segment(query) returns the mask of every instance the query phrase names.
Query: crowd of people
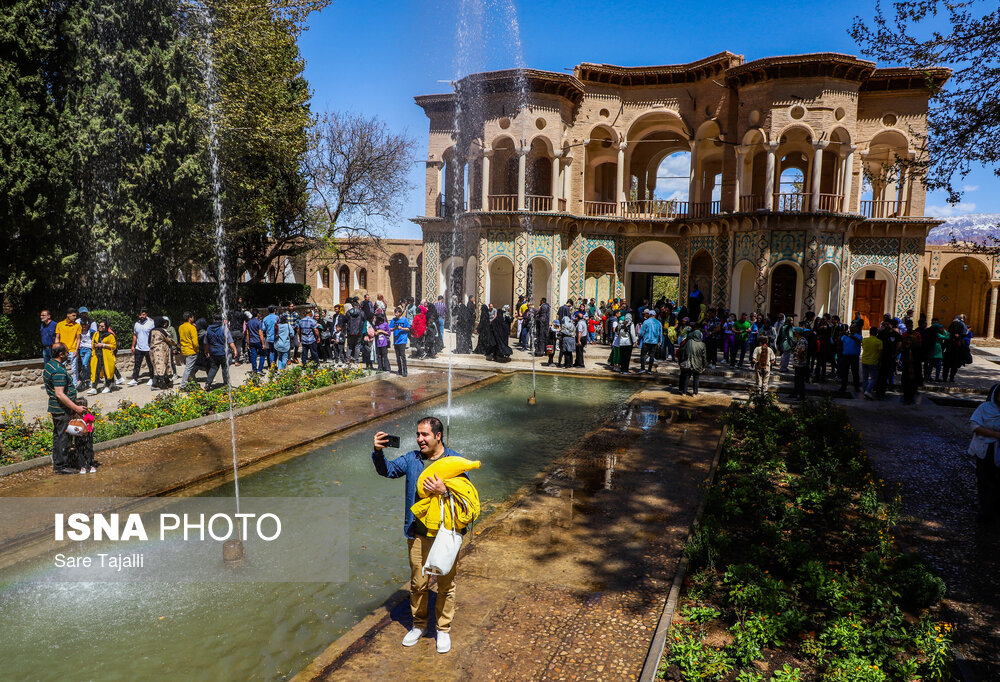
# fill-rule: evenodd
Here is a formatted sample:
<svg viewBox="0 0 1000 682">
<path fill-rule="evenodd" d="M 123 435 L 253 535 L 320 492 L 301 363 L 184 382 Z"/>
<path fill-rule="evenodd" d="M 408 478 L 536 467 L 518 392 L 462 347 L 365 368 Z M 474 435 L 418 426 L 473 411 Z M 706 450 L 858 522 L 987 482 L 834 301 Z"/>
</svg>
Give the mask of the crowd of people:
<svg viewBox="0 0 1000 682">
<path fill-rule="evenodd" d="M 662 298 L 651 305 L 647 299 L 635 307 L 621 297 L 608 301 L 569 299 L 554 312 L 544 297 L 537 306 L 522 296 L 513 307 L 497 310 L 491 305 L 482 305 L 478 323 L 479 343 L 473 351 L 502 362 L 513 355 L 506 339 L 517 338 L 519 350 L 547 358 L 546 366 L 583 367 L 586 350 L 598 344 L 605 346 L 607 369 L 621 374 L 652 373 L 659 362 L 676 362 L 680 369 L 680 392 L 697 394 L 699 377 L 708 367 L 752 370 L 757 390 L 767 391 L 772 370 L 794 374 L 793 399 L 805 399 L 806 383 L 839 382 L 839 391 L 846 392 L 850 384 L 867 399 L 881 400 L 898 385 L 907 404 L 913 402 L 918 388 L 926 382 L 954 382 L 958 369 L 972 362 L 970 348 L 972 332 L 961 314 L 944 326 L 937 318 L 915 317 L 911 309 L 902 319 L 887 315 L 870 325 L 859 315 L 847 323 L 836 315 L 807 313 L 799 323 L 794 314 L 762 315 L 709 307 L 696 288 L 684 303 Z M 469 344 L 462 336 L 472 327 L 473 302 L 456 308 L 452 318 L 459 321 L 456 352 L 465 352 Z M 632 356 L 637 356 L 639 368 L 632 370 Z"/>
</svg>

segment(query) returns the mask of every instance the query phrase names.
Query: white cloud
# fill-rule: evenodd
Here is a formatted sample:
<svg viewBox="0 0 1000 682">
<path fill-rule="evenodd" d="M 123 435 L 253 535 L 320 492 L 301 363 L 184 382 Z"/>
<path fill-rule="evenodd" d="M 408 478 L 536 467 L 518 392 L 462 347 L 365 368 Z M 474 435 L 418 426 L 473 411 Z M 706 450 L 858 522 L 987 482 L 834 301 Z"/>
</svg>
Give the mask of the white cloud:
<svg viewBox="0 0 1000 682">
<path fill-rule="evenodd" d="M 961 202 L 955 205 L 948 204 L 939 206 L 927 206 L 925 209 L 925 215 L 932 217 L 937 217 L 948 218 L 975 212 L 976 204 L 971 202 Z"/>
<path fill-rule="evenodd" d="M 656 189 L 654 195 L 656 199 L 679 200 L 687 200 L 689 188 L 690 152 L 677 152 L 666 157 L 660 164 L 657 171 Z"/>
<path fill-rule="evenodd" d="M 967 184 L 963 186 L 962 191 L 965 192 L 974 192 L 978 190 L 979 189 L 979 185 L 969 185 Z"/>
</svg>

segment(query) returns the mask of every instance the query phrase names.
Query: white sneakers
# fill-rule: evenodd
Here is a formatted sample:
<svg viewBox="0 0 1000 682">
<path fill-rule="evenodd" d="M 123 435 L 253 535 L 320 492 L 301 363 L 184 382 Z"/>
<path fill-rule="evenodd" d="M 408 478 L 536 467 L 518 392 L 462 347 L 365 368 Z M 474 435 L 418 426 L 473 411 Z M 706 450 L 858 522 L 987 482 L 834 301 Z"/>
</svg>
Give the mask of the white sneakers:
<svg viewBox="0 0 1000 682">
<path fill-rule="evenodd" d="M 111 392 L 111 388 L 106 386 L 101 392 L 103 394 L 107 394 Z"/>
<path fill-rule="evenodd" d="M 451 643 L 450 634 L 446 632 L 437 632 L 436 637 L 436 649 L 438 653 L 446 653 L 450 651 L 451 647 Z M 414 627 L 405 635 L 402 641 L 402 645 L 406 647 L 411 647 L 417 644 L 424 633 L 424 629 Z"/>
<path fill-rule="evenodd" d="M 147 383 L 148 386 L 153 386 L 153 381 L 151 378 Z"/>
<path fill-rule="evenodd" d="M 137 385 L 137 381 L 133 379 L 134 380 L 130 380 L 127 385 L 130 386 L 135 386 Z"/>
<path fill-rule="evenodd" d="M 88 395 L 95 395 L 98 393 L 97 389 L 92 387 L 87 392 Z"/>
<path fill-rule="evenodd" d="M 408 647 L 414 646 L 422 636 L 424 632 L 423 629 L 414 627 L 405 635 L 402 641 L 402 645 Z"/>
<path fill-rule="evenodd" d="M 437 632 L 436 639 L 436 647 L 438 653 L 445 653 L 450 652 L 451 644 L 450 634 L 446 632 Z"/>
</svg>

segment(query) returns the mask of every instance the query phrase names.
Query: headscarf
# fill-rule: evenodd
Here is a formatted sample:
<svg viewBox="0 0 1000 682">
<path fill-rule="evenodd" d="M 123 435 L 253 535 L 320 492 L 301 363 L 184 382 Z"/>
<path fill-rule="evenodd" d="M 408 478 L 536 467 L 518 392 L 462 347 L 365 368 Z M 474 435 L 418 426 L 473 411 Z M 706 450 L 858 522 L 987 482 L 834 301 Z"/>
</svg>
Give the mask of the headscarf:
<svg viewBox="0 0 1000 682">
<path fill-rule="evenodd" d="M 418 308 L 418 312 L 413 319 L 411 333 L 414 338 L 419 338 L 423 336 L 426 331 L 426 322 L 427 308 L 421 304 Z"/>
<path fill-rule="evenodd" d="M 1000 384 L 995 384 L 991 389 L 986 400 L 977 407 L 970 418 L 970 427 L 973 432 L 980 427 L 996 430 L 1000 430 L 1000 406 L 997 401 L 1000 400 Z M 967 452 L 980 459 L 985 459 L 988 453 L 990 444 L 994 446 L 994 466 L 1000 466 L 1000 448 L 996 447 L 997 440 L 974 432 Z"/>
<path fill-rule="evenodd" d="M 696 322 L 702 322 L 706 320 L 708 306 L 704 302 L 700 306 L 700 311 Z"/>
<path fill-rule="evenodd" d="M 426 333 L 432 333 L 437 334 L 439 325 L 439 317 L 435 305 L 430 305 L 422 308 L 425 312 L 426 324 Z"/>
</svg>

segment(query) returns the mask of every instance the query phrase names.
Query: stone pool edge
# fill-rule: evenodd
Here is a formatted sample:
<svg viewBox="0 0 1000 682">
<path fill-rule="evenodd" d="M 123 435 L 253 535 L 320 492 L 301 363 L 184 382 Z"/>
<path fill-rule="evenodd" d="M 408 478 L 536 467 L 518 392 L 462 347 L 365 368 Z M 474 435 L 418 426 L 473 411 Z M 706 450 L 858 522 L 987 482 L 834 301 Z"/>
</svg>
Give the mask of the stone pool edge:
<svg viewBox="0 0 1000 682">
<path fill-rule="evenodd" d="M 409 598 L 408 580 L 379 606 L 332 642 L 309 663 L 291 678 L 289 682 L 310 682 L 322 674 L 325 670 L 353 648 L 360 648 L 377 635 L 391 620 L 391 613 L 401 602 Z M 507 498 L 497 504 L 490 514 L 488 519 L 473 526 L 473 535 L 487 532 L 501 522 L 520 501 L 537 489 L 538 485 L 550 477 L 558 459 L 554 461 L 517 489 Z M 650 382 L 642 381 L 637 389 L 629 398 L 626 404 L 630 405 L 636 400 L 638 395 L 648 388 Z M 522 373 L 531 374 L 530 370 L 513 368 L 497 372 L 498 376 Z M 577 442 L 582 442 L 603 428 L 603 423 L 583 434 Z M 464 543 L 459 556 L 464 555 L 474 543 Z M 603 376 L 598 378 L 614 380 L 615 376 Z"/>
<path fill-rule="evenodd" d="M 226 411 L 188 420 L 94 444 L 94 455 L 103 451 L 136 443 L 165 435 L 171 434 L 228 419 L 230 414 Z M 361 385 L 383 377 L 375 372 L 368 376 L 294 394 L 283 396 L 264 402 L 237 408 L 233 412 L 235 417 L 251 414 L 264 409 L 278 407 L 342 390 L 347 387 Z M 47 455 L 0 466 L 0 477 L 6 476 L 46 465 L 51 465 L 51 455 Z"/>
</svg>

